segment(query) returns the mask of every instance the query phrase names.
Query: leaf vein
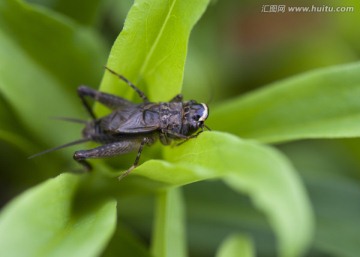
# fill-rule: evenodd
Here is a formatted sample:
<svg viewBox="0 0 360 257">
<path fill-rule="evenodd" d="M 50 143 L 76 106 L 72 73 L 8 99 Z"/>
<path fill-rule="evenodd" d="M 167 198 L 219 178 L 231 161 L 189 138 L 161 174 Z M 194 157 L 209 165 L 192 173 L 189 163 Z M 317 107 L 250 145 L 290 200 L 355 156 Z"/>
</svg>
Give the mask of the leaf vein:
<svg viewBox="0 0 360 257">
<path fill-rule="evenodd" d="M 147 55 L 141 67 L 139 74 L 143 74 L 148 65 L 153 54 L 164 32 L 166 26 L 171 16 L 171 14 L 173 10 L 177 0 L 173 0 L 169 8 L 169 10 L 161 27 L 158 34 Z M 146 33 L 147 35 L 147 31 L 146 30 Z M 147 28 L 145 29 L 147 30 Z"/>
</svg>

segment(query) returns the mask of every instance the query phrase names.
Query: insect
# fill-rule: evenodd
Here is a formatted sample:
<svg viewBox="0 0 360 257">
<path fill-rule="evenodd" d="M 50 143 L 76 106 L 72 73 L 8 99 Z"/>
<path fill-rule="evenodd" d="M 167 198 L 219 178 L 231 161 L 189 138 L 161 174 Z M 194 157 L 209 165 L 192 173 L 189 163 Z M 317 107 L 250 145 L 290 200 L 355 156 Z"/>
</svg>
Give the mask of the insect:
<svg viewBox="0 0 360 257">
<path fill-rule="evenodd" d="M 142 99 L 142 103 L 138 104 L 117 96 L 95 90 L 86 86 L 79 86 L 77 90 L 79 96 L 84 106 L 92 119 L 89 121 L 81 121 L 69 118 L 60 118 L 65 120 L 85 123 L 85 127 L 82 132 L 83 139 L 72 142 L 37 154 L 30 157 L 31 158 L 42 154 L 69 146 L 89 141 L 97 142 L 102 145 L 95 148 L 87 150 L 80 150 L 75 152 L 73 158 L 88 170 L 93 168 L 86 159 L 111 157 L 131 152 L 138 151 L 133 165 L 118 178 L 121 179 L 126 176 L 138 165 L 144 145 L 151 145 L 158 140 L 164 145 L 168 145 L 174 140 L 186 140 L 197 137 L 206 128 L 210 130 L 204 123 L 209 114 L 209 109 L 207 105 L 203 103 L 199 103 L 193 100 L 184 102 L 181 94 L 177 95 L 168 102 L 163 102 L 155 103 L 150 101 L 144 93 L 126 78 L 109 68 L 104 67 L 111 73 L 129 85 L 137 94 Z M 101 118 L 97 118 L 90 106 L 86 98 L 90 98 L 113 110 L 110 114 Z"/>
</svg>

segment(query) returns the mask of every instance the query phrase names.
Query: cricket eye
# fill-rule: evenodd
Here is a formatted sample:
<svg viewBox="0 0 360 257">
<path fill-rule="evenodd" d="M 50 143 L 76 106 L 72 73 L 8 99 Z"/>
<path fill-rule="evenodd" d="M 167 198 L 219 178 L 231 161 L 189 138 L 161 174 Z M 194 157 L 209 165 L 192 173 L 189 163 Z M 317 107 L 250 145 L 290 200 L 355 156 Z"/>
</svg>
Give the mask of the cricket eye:
<svg viewBox="0 0 360 257">
<path fill-rule="evenodd" d="M 196 115 L 191 118 L 194 120 L 199 121 L 201 117 L 200 115 Z"/>
<path fill-rule="evenodd" d="M 208 115 L 208 107 L 204 104 L 194 104 L 192 107 L 192 113 L 191 120 L 197 123 L 197 126 L 199 126 L 207 119 Z"/>
<path fill-rule="evenodd" d="M 202 103 L 201 106 L 203 107 L 199 110 L 201 110 L 201 113 L 196 113 L 198 114 L 197 116 L 197 120 L 201 122 L 204 122 L 207 118 L 209 113 L 209 109 L 208 109 L 207 105 Z"/>
</svg>

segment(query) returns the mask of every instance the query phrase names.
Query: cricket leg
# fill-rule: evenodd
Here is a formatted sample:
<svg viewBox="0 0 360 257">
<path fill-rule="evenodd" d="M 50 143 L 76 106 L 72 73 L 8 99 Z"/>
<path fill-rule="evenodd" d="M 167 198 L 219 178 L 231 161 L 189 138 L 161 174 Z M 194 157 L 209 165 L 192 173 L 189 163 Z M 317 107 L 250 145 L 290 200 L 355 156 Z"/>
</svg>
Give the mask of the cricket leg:
<svg viewBox="0 0 360 257">
<path fill-rule="evenodd" d="M 110 94 L 101 92 L 93 89 L 83 85 L 79 86 L 77 90 L 78 94 L 82 101 L 84 106 L 93 119 L 95 119 L 95 115 L 92 110 L 90 106 L 86 100 L 85 97 L 89 97 L 101 103 L 111 109 L 114 109 L 131 105 L 133 104 L 129 101 L 120 97 Z"/>
<path fill-rule="evenodd" d="M 142 97 L 143 102 L 148 103 L 149 101 L 147 97 L 143 91 L 142 91 L 138 88 L 131 82 L 122 75 L 117 73 L 111 69 L 107 67 L 105 67 L 108 71 L 116 76 L 120 79 L 127 83 L 139 96 L 141 99 Z"/>
<path fill-rule="evenodd" d="M 164 145 L 169 145 L 171 143 L 171 139 L 167 136 L 167 133 L 160 133 L 159 136 L 160 142 Z"/>
<path fill-rule="evenodd" d="M 82 102 L 82 103 L 86 110 L 94 121 L 96 118 L 96 117 L 92 109 L 87 101 L 86 101 L 85 97 L 87 94 L 88 96 L 87 91 L 93 90 L 85 86 L 79 86 L 77 90 L 79 96 Z"/>
<path fill-rule="evenodd" d="M 194 138 L 196 138 L 200 133 L 204 132 L 204 130 L 200 130 L 200 131 L 193 135 L 187 137 L 182 141 L 176 144 L 176 146 L 179 146 L 191 139 Z"/>
<path fill-rule="evenodd" d="M 99 158 L 110 157 L 127 153 L 134 151 L 136 151 L 141 144 L 141 141 L 138 139 L 132 139 L 134 140 L 130 140 L 115 142 L 103 145 L 92 149 L 86 150 L 80 150 L 75 152 L 73 158 L 79 163 L 88 171 L 90 171 L 92 167 L 91 166 L 87 161 L 87 159 L 92 158 Z"/>
<path fill-rule="evenodd" d="M 140 143 L 138 139 L 134 140 L 131 140 L 116 142 L 104 145 L 88 150 L 84 150 L 76 151 L 73 156 L 75 160 L 85 167 L 86 170 L 91 170 L 91 165 L 85 159 L 92 158 L 99 158 L 110 157 L 127 153 L 134 151 L 138 149 L 137 155 L 135 160 L 133 164 L 129 169 L 119 176 L 119 180 L 120 180 L 129 174 L 138 164 L 144 145 L 149 142 L 149 138 L 143 138 Z"/>
<path fill-rule="evenodd" d="M 92 166 L 91 165 L 88 161 L 84 160 L 77 160 L 78 162 L 79 163 L 83 166 L 86 172 L 90 172 L 92 170 Z M 75 160 L 75 157 L 74 158 Z M 80 171 L 81 173 L 81 170 Z"/>
<path fill-rule="evenodd" d="M 171 131 L 165 130 L 167 131 L 162 131 L 162 133 L 169 134 L 173 136 L 180 138 L 178 139 L 182 139 L 184 140 L 177 144 L 177 146 L 178 146 L 184 143 L 190 139 L 195 138 L 201 133 L 204 132 L 203 128 L 201 128 L 201 130 L 196 133 L 196 134 L 188 136 L 177 133 Z"/>
<path fill-rule="evenodd" d="M 178 94 L 169 101 L 171 102 L 182 102 L 183 100 L 183 95 L 182 94 Z"/>
<path fill-rule="evenodd" d="M 133 164 L 128 170 L 121 174 L 118 178 L 120 180 L 122 179 L 131 173 L 132 170 L 137 166 L 141 156 L 142 151 L 144 146 L 148 141 L 147 137 L 146 139 L 145 137 L 142 141 L 138 150 L 136 158 Z"/>
<path fill-rule="evenodd" d="M 202 132 L 203 131 L 198 132 L 197 134 L 188 136 L 178 133 L 174 132 L 170 130 L 162 130 L 163 135 L 164 134 L 167 134 L 177 137 L 177 138 L 186 140 L 197 137 L 198 134 Z"/>
</svg>

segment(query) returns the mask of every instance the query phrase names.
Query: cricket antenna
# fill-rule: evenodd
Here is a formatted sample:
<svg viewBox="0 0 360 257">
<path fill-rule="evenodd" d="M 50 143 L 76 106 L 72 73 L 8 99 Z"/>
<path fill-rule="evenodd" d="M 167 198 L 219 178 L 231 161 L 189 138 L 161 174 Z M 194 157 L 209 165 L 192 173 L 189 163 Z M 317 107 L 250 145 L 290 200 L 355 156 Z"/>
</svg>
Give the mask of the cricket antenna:
<svg viewBox="0 0 360 257">
<path fill-rule="evenodd" d="M 49 149 L 43 151 L 33 155 L 29 157 L 27 158 L 29 159 L 33 159 L 31 158 L 37 157 L 44 154 L 51 152 L 67 147 L 75 145 L 86 142 L 90 141 L 92 139 L 85 138 L 83 139 L 82 139 L 70 142 L 66 144 L 56 147 Z"/>
</svg>

